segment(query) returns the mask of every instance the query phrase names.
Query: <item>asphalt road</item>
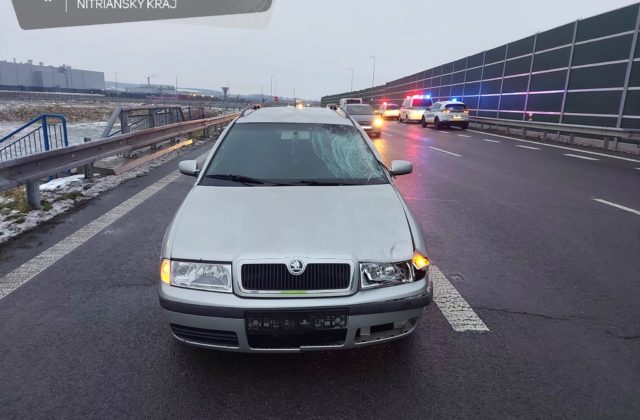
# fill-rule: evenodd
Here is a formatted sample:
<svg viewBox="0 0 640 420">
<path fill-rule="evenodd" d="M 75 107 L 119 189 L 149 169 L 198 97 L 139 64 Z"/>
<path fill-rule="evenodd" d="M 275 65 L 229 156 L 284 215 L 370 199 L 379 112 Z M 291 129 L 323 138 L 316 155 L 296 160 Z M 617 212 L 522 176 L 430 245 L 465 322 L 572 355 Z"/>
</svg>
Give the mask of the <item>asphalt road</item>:
<svg viewBox="0 0 640 420">
<path fill-rule="evenodd" d="M 159 250 L 164 230 L 194 179 L 181 176 L 53 264 L 45 261 L 39 274 L 0 301 L 0 418 L 324 418 L 638 418 L 640 407 L 640 213 L 640 173 L 640 158 L 636 162 L 530 143 L 470 131 L 426 129 L 389 122 L 376 144 L 385 159 L 408 159 L 414 162 L 414 174 L 399 178 L 397 183 L 425 231 L 432 259 L 491 331 L 485 332 L 455 332 L 435 303 L 429 307 L 414 336 L 396 343 L 351 351 L 289 355 L 241 355 L 189 348 L 174 341 L 160 315 L 156 288 Z M 86 206 L 0 248 L 0 278 L 174 171 L 178 162 L 172 162 L 101 196 Z"/>
</svg>

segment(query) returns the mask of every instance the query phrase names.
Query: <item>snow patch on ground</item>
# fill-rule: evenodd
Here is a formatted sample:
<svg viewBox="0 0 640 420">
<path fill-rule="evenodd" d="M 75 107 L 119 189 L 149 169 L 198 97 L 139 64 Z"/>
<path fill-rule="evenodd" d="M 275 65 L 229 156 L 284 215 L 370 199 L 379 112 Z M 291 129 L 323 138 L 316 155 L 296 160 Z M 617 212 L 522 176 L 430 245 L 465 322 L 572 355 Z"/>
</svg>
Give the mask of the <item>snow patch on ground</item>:
<svg viewBox="0 0 640 420">
<path fill-rule="evenodd" d="M 6 214 L 0 214 L 0 244 L 4 243 L 17 236 L 32 229 L 37 226 L 77 207 L 82 203 L 97 197 L 100 193 L 112 189 L 129 180 L 147 175 L 150 170 L 163 164 L 181 155 L 192 152 L 196 148 L 200 147 L 207 142 L 196 142 L 194 146 L 180 149 L 123 174 L 114 176 L 101 176 L 97 175 L 91 180 L 85 180 L 83 175 L 74 175 L 69 177 L 57 179 L 41 185 L 41 200 L 51 207 L 38 210 L 33 210 L 23 214 L 16 210 Z M 11 199 L 4 194 L 0 194 L 0 208 Z"/>
<path fill-rule="evenodd" d="M 40 185 L 40 191 L 58 191 L 64 189 L 68 190 L 72 187 L 76 185 L 80 185 L 83 183 L 84 175 L 75 175 L 67 177 L 55 179 L 47 183 Z"/>
</svg>

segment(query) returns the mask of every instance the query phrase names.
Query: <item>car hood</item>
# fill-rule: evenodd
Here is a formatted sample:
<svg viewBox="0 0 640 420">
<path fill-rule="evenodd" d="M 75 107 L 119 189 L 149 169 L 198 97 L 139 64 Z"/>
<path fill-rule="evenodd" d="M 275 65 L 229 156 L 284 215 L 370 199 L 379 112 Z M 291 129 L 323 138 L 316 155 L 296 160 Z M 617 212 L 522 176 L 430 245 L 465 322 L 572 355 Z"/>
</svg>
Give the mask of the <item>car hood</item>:
<svg viewBox="0 0 640 420">
<path fill-rule="evenodd" d="M 352 118 L 357 122 L 362 125 L 370 125 L 375 117 L 372 115 L 351 115 Z"/>
<path fill-rule="evenodd" d="M 411 259 L 413 252 L 413 240 L 402 203 L 395 190 L 390 184 L 362 186 L 324 187 L 307 186 L 295 187 L 227 187 L 196 186 L 189 194 L 175 218 L 168 239 L 166 256 L 176 259 L 219 261 L 233 261 L 245 258 L 306 257 L 346 257 L 359 261 L 391 262 Z"/>
</svg>

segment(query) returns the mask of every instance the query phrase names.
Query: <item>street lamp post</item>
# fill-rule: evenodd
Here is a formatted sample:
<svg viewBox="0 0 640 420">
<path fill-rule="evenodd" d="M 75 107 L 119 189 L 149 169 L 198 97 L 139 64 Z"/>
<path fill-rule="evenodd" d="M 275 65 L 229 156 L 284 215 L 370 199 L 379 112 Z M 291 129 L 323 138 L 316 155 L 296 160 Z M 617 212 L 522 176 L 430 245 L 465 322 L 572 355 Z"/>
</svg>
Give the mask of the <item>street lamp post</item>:
<svg viewBox="0 0 640 420">
<path fill-rule="evenodd" d="M 371 58 L 373 61 L 373 72 L 372 85 L 372 89 L 375 85 L 375 81 L 376 65 L 376 56 L 370 56 L 367 58 Z"/>
<path fill-rule="evenodd" d="M 354 74 L 354 68 L 348 68 L 346 69 L 351 71 L 351 77 L 350 92 L 353 92 L 353 88 Z"/>
<path fill-rule="evenodd" d="M 273 84 L 275 75 L 273 73 L 270 78 L 270 94 L 273 99 L 274 93 Z"/>
<path fill-rule="evenodd" d="M 175 83 L 176 97 L 178 94 L 178 77 L 177 75 L 173 75 L 175 78 Z"/>
<path fill-rule="evenodd" d="M 118 74 L 120 74 L 120 72 L 115 72 L 115 84 L 116 96 L 119 96 L 118 83 Z"/>
</svg>

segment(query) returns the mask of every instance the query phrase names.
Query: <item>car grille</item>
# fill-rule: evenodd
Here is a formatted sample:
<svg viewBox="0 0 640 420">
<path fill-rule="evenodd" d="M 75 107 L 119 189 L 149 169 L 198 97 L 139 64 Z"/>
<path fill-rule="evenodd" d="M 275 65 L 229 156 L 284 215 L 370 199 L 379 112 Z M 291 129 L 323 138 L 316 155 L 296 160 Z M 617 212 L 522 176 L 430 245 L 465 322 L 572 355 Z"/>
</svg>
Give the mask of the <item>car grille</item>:
<svg viewBox="0 0 640 420">
<path fill-rule="evenodd" d="M 237 348 L 239 345 L 237 334 L 235 332 L 227 331 L 220 331 L 188 327 L 171 324 L 171 328 L 176 337 L 191 342 L 199 344 Z"/>
<path fill-rule="evenodd" d="M 241 267 L 241 282 L 243 290 L 252 291 L 315 291 L 344 290 L 350 288 L 351 278 L 351 269 L 349 264 L 337 263 L 322 264 L 312 263 L 307 265 L 305 271 L 300 275 L 294 275 L 289 272 L 286 264 L 246 264 Z"/>
</svg>

